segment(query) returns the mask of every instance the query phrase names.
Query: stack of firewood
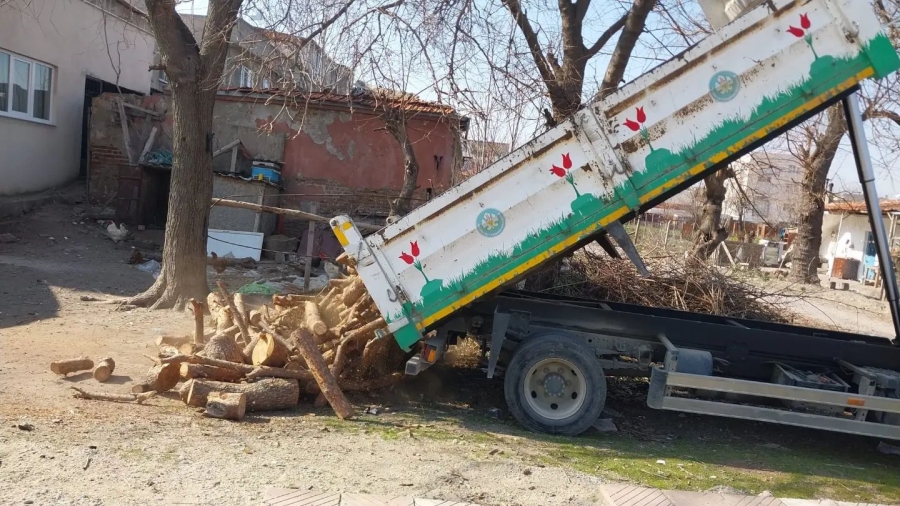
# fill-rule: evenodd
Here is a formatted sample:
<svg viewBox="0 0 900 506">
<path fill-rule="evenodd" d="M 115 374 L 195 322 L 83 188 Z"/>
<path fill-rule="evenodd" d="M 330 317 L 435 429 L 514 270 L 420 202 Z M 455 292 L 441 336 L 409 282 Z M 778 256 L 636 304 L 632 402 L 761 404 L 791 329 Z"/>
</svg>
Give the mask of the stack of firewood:
<svg viewBox="0 0 900 506">
<path fill-rule="evenodd" d="M 392 338 L 377 339 L 375 332 L 387 326 L 352 265 L 344 258 L 339 259 L 348 271 L 345 277 L 333 279 L 320 295 L 274 295 L 272 305 L 249 311 L 240 293 L 231 295 L 220 281 L 218 291 L 210 293 L 205 304 L 192 299 L 196 328 L 191 336 L 159 336 L 156 341 L 159 349 L 144 380 L 133 386 L 131 395 L 106 395 L 77 391 L 77 397 L 123 401 L 142 402 L 154 394 L 176 388 L 185 404 L 204 408 L 207 416 L 240 420 L 246 411 L 286 409 L 297 406 L 301 394 L 316 395 L 316 405 L 330 403 L 340 418 L 352 417 L 354 411 L 342 392 L 378 389 L 396 382 L 403 376 L 398 371 L 403 359 L 403 353 Z M 210 314 L 210 332 L 205 328 L 203 315 Z"/>
</svg>

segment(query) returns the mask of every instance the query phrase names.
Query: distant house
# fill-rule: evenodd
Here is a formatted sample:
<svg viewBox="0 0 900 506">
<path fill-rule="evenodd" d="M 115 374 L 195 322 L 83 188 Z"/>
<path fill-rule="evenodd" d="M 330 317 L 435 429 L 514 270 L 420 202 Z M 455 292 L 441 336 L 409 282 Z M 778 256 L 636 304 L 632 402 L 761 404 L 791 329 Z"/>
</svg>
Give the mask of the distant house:
<svg viewBox="0 0 900 506">
<path fill-rule="evenodd" d="M 276 89 L 305 92 L 331 91 L 337 93 L 350 93 L 351 73 L 348 68 L 335 62 L 313 41 L 308 41 L 293 35 L 256 27 L 239 18 L 232 32 L 222 80 L 220 88 L 251 88 L 259 90 Z M 181 14 L 182 19 L 198 41 L 204 36 L 206 15 Z M 160 71 L 160 76 L 165 82 L 165 74 Z"/>
<path fill-rule="evenodd" d="M 853 267 L 847 278 L 861 280 L 865 277 L 872 281 L 878 266 L 878 261 L 867 209 L 865 202 L 859 201 L 849 202 L 826 202 L 822 228 L 822 237 L 819 256 L 828 262 L 828 273 L 841 278 L 840 269 L 834 270 L 835 259 L 846 259 L 852 261 Z M 900 223 L 900 200 L 881 200 L 882 220 L 889 235 L 900 236 Z M 892 249 L 896 246 L 900 238 L 896 240 L 891 237 Z M 841 264 L 849 263 L 842 260 Z"/>
<path fill-rule="evenodd" d="M 213 151 L 226 150 L 228 146 L 239 143 L 242 155 L 250 159 L 277 162 L 281 169 L 278 185 L 285 191 L 279 198 L 265 196 L 265 203 L 314 212 L 326 216 L 347 214 L 362 221 L 383 224 L 404 180 L 403 154 L 399 144 L 385 129 L 375 98 L 368 94 L 339 94 L 326 92 L 288 93 L 278 90 L 226 89 L 218 92 L 213 121 Z M 168 170 L 158 167 L 130 171 L 122 180 L 122 129 L 115 123 L 117 95 L 108 94 L 95 104 L 93 118 L 97 123 L 90 148 L 99 158 L 91 167 L 90 194 L 93 200 L 123 202 L 131 199 L 134 223 L 161 226 L 168 194 Z M 413 203 L 416 207 L 449 188 L 461 162 L 461 139 L 469 123 L 448 106 L 419 100 L 404 99 L 394 105 L 406 109 L 407 129 L 419 166 Z M 166 94 L 135 98 L 136 106 L 159 113 L 159 119 L 148 126 L 135 119 L 134 131 L 161 129 L 154 150 L 170 150 L 172 134 L 171 106 Z M 305 221 L 286 219 L 277 229 L 293 238 L 305 235 L 308 226 Z M 320 249 L 332 256 L 338 252 L 333 234 L 327 228 L 320 236 Z M 223 191 L 222 195 L 250 195 L 249 191 Z M 214 158 L 214 167 L 221 157 L 232 159 L 229 151 Z M 136 148 L 145 145 L 135 137 L 130 142 Z M 242 182 L 229 179 L 228 183 L 246 186 Z M 246 172 L 228 176 L 250 176 Z"/>
<path fill-rule="evenodd" d="M 770 153 L 763 150 L 743 156 L 731 165 L 736 177 L 726 181 L 727 192 L 723 208 L 723 217 L 744 223 L 767 224 L 774 227 L 784 224 L 793 224 L 796 220 L 797 195 L 801 192 L 804 173 L 802 166 L 796 158 L 788 153 Z"/>
<path fill-rule="evenodd" d="M 0 196 L 44 190 L 70 181 L 87 172 L 87 148 L 89 117 L 92 99 L 106 91 L 120 91 L 146 95 L 151 90 L 151 74 L 147 67 L 153 63 L 156 42 L 141 0 L 13 0 L 0 2 L 0 154 Z"/>
<path fill-rule="evenodd" d="M 462 154 L 463 160 L 459 181 L 466 179 L 486 168 L 510 152 L 510 145 L 507 143 L 465 139 L 462 146 L 463 150 Z"/>
</svg>

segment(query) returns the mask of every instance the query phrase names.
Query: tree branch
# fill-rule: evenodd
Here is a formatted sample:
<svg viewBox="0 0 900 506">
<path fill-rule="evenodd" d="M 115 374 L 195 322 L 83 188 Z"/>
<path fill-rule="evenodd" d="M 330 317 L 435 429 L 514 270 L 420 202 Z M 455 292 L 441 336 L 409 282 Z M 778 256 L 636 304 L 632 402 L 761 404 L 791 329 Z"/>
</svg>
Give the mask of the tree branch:
<svg viewBox="0 0 900 506">
<path fill-rule="evenodd" d="M 626 13 L 605 31 L 590 48 L 584 48 L 586 58 L 590 58 L 597 54 L 607 43 L 612 37 L 616 33 L 624 27 L 630 13 Z"/>
<path fill-rule="evenodd" d="M 635 0 L 625 19 L 623 29 L 611 58 L 606 74 L 600 86 L 599 98 L 603 98 L 613 93 L 622 81 L 626 68 L 638 39 L 644 29 L 647 18 L 655 5 L 657 0 Z"/>
<path fill-rule="evenodd" d="M 555 78 L 552 70 L 549 64 L 546 60 L 538 38 L 529 20 L 522 11 L 520 0 L 504 0 L 504 4 L 510 12 L 515 20 L 517 25 L 526 41 L 533 59 L 542 77 L 548 88 L 555 87 Z"/>
<path fill-rule="evenodd" d="M 200 43 L 199 53 L 202 72 L 200 77 L 202 89 L 214 89 L 218 88 L 228 49 L 232 31 L 235 25 L 241 5 L 243 0 L 210 0 L 203 39 Z"/>
<path fill-rule="evenodd" d="M 175 10 L 175 0 L 145 0 L 150 23 L 157 37 L 157 41 L 163 60 L 161 64 L 165 66 L 168 77 L 176 83 L 193 78 L 200 58 L 198 45 L 190 31 Z"/>
</svg>

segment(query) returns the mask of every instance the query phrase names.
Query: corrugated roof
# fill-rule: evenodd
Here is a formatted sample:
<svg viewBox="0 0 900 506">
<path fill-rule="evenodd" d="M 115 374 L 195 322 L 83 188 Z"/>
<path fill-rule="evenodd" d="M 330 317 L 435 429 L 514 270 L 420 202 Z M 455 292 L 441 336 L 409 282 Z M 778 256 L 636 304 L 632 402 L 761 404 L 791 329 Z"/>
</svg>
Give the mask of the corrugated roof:
<svg viewBox="0 0 900 506">
<path fill-rule="evenodd" d="M 445 105 L 412 98 L 386 98 L 376 97 L 369 93 L 355 95 L 330 92 L 302 92 L 286 91 L 275 88 L 261 90 L 243 87 L 220 88 L 220 94 L 235 96 L 251 97 L 255 95 L 264 100 L 270 97 L 279 97 L 298 106 L 309 105 L 324 105 L 350 108 L 354 107 L 374 110 L 384 101 L 388 101 L 408 111 L 429 114 L 460 117 L 452 107 Z"/>
<path fill-rule="evenodd" d="M 845 201 L 841 202 L 832 202 L 825 204 L 825 210 L 832 212 L 846 212 L 860 214 L 867 214 L 867 207 L 864 201 L 856 201 L 848 202 Z M 900 200 L 893 200 L 885 199 L 879 201 L 883 213 L 894 212 L 900 212 Z"/>
</svg>

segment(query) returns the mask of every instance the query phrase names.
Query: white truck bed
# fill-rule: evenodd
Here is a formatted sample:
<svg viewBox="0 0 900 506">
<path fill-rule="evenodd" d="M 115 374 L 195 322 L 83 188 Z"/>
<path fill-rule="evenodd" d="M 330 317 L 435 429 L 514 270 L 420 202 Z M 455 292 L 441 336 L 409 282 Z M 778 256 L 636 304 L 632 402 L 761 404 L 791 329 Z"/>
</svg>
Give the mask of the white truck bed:
<svg viewBox="0 0 900 506">
<path fill-rule="evenodd" d="M 346 252 L 357 261 L 358 272 L 401 347 L 408 349 L 429 329 L 469 303 L 516 280 L 556 256 L 584 243 L 612 222 L 677 193 L 693 180 L 746 152 L 868 78 L 880 78 L 900 68 L 900 60 L 866 0 L 773 1 L 751 11 L 682 54 L 632 82 L 604 100 L 590 104 L 567 121 L 550 130 L 386 228 L 365 238 L 346 215 L 334 218 L 330 224 Z"/>
</svg>

